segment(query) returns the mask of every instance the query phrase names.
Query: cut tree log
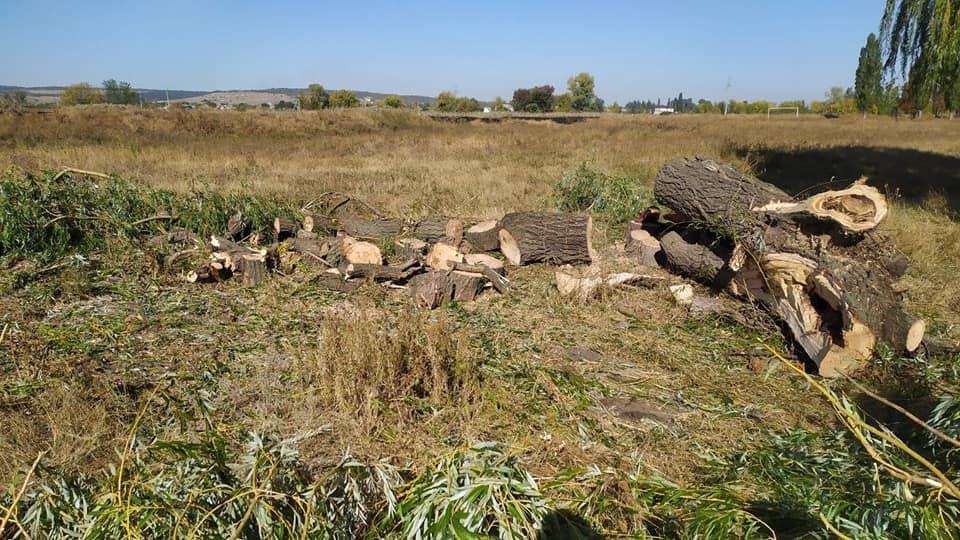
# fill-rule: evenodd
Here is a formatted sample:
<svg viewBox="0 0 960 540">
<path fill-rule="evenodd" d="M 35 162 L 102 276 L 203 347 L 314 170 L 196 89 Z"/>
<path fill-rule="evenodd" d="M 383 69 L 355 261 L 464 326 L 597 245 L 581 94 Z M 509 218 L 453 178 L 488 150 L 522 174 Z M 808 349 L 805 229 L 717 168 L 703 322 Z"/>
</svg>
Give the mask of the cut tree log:
<svg viewBox="0 0 960 540">
<path fill-rule="evenodd" d="M 394 245 L 396 254 L 401 258 L 406 260 L 412 257 L 421 257 L 426 253 L 427 243 L 417 238 L 400 238 L 395 241 Z"/>
<path fill-rule="evenodd" d="M 348 236 L 341 237 L 343 262 L 356 265 L 361 264 L 382 265 L 383 261 L 381 251 L 376 245 L 369 242 L 360 241 Z"/>
<path fill-rule="evenodd" d="M 295 237 L 297 232 L 300 228 L 299 224 L 291 218 L 283 216 L 278 216 L 274 218 L 273 228 L 275 235 L 274 241 L 280 242 L 288 238 Z"/>
<path fill-rule="evenodd" d="M 648 231 L 643 229 L 643 224 L 632 221 L 628 225 L 624 248 L 627 253 L 636 255 L 642 265 L 654 268 L 658 268 L 660 265 L 657 259 L 662 250 L 660 241 L 653 237 Z"/>
<path fill-rule="evenodd" d="M 795 201 L 776 187 L 740 173 L 730 166 L 703 158 L 687 159 L 678 158 L 667 162 L 656 177 L 655 192 L 659 202 L 696 220 L 710 225 L 709 231 L 722 231 L 726 238 L 686 239 L 668 232 L 660 241 L 672 269 L 716 286 L 726 285 L 735 294 L 753 297 L 784 320 L 793 338 L 826 377 L 848 372 L 871 356 L 877 339 L 899 352 L 911 352 L 921 344 L 925 329 L 924 322 L 907 314 L 903 307 L 903 286 L 897 282 L 905 268 L 902 256 L 874 228 L 887 212 L 886 202 L 880 193 L 858 181 L 849 189 L 822 193 L 803 201 Z M 704 250 L 704 245 L 728 243 L 722 250 Z M 723 264 L 718 272 L 717 257 Z"/>
<path fill-rule="evenodd" d="M 354 264 L 346 265 L 342 270 L 347 279 L 371 279 L 376 282 L 384 282 L 403 283 L 424 270 L 418 265 L 416 260 L 414 260 L 399 266 L 363 264 Z"/>
<path fill-rule="evenodd" d="M 502 294 L 506 294 L 509 290 L 509 283 L 503 275 L 492 268 L 484 264 L 474 265 L 452 261 L 449 262 L 450 269 L 463 272 L 474 273 L 483 275 L 492 285 L 496 290 Z"/>
<path fill-rule="evenodd" d="M 238 211 L 229 218 L 227 225 L 228 236 L 233 240 L 238 241 L 250 235 L 251 232 L 252 222 L 251 218 Z"/>
<path fill-rule="evenodd" d="M 400 235 L 403 230 L 402 220 L 395 218 L 367 219 L 347 214 L 342 217 L 338 218 L 340 229 L 350 236 L 355 238 L 370 239 L 377 239 L 392 238 Z"/>
<path fill-rule="evenodd" d="M 471 245 L 474 251 L 483 251 L 481 252 L 495 251 L 499 249 L 499 234 L 500 226 L 498 220 L 486 220 L 478 223 L 472 226 L 465 231 L 465 238 Z"/>
<path fill-rule="evenodd" d="M 501 221 L 501 229 L 498 234 L 500 242 L 500 249 L 511 265 L 523 265 L 536 262 L 547 262 L 557 264 L 590 264 L 593 259 L 593 250 L 591 242 L 592 220 L 589 215 L 581 214 L 549 212 L 519 212 L 507 214 Z"/>
<path fill-rule="evenodd" d="M 599 294 L 603 286 L 612 289 L 630 286 L 639 286 L 647 288 L 659 287 L 667 283 L 665 278 L 643 274 L 629 273 L 617 273 L 609 275 L 605 278 L 595 277 L 577 277 L 565 271 L 556 271 L 555 276 L 555 282 L 560 295 L 566 297 L 574 297 L 582 300 L 586 300 Z"/>
<path fill-rule="evenodd" d="M 411 236 L 430 242 L 433 242 L 445 236 L 456 236 L 459 229 L 461 238 L 463 228 L 462 221 L 453 218 L 445 217 L 426 217 L 411 226 L 409 232 Z"/>
<path fill-rule="evenodd" d="M 265 259 L 261 257 L 257 257 L 249 255 L 245 255 L 240 259 L 240 263 L 241 282 L 244 287 L 250 287 L 255 286 L 267 279 L 267 263 Z"/>
<path fill-rule="evenodd" d="M 716 246 L 710 247 L 697 242 L 701 235 L 696 231 L 669 231 L 659 241 L 664 257 L 667 268 L 676 273 L 702 282 L 715 287 L 723 287 L 732 275 L 730 271 L 726 270 L 726 258 L 730 254 L 725 254 L 722 249 Z"/>
<path fill-rule="evenodd" d="M 361 282 L 356 282 L 346 281 L 341 273 L 335 269 L 331 269 L 321 273 L 313 279 L 313 282 L 321 288 L 329 291 L 345 293 L 351 293 L 355 291 L 361 286 Z"/>
<path fill-rule="evenodd" d="M 427 267 L 438 270 L 446 270 L 450 269 L 450 262 L 462 262 L 464 257 L 457 247 L 448 241 L 439 241 L 434 244 L 424 260 Z"/>
<path fill-rule="evenodd" d="M 483 276 L 477 273 L 457 271 L 448 272 L 434 270 L 418 275 L 411 280 L 411 288 L 416 303 L 431 310 L 449 301 L 465 302 L 473 300 L 479 293 L 483 284 Z"/>
<path fill-rule="evenodd" d="M 290 251 L 303 255 L 300 260 L 309 265 L 317 265 L 330 266 L 325 259 L 334 245 L 341 245 L 342 241 L 337 238 L 326 238 L 312 239 L 301 237 L 297 237 L 289 247 Z"/>
</svg>

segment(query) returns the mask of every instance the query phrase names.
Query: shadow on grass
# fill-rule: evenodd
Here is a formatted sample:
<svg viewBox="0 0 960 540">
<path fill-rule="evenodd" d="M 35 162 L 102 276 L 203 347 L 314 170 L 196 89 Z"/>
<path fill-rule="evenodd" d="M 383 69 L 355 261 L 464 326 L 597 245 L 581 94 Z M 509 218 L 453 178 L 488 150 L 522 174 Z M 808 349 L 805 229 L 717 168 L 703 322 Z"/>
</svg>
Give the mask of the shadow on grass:
<svg viewBox="0 0 960 540">
<path fill-rule="evenodd" d="M 842 187 L 862 175 L 869 176 L 870 184 L 892 195 L 898 195 L 905 201 L 916 204 L 922 203 L 932 194 L 944 196 L 951 212 L 960 212 L 960 157 L 909 149 L 854 146 L 823 148 L 784 149 L 761 146 L 732 146 L 724 150 L 725 154 L 732 155 L 753 163 L 760 179 L 774 184 L 792 194 L 809 194 Z"/>
</svg>

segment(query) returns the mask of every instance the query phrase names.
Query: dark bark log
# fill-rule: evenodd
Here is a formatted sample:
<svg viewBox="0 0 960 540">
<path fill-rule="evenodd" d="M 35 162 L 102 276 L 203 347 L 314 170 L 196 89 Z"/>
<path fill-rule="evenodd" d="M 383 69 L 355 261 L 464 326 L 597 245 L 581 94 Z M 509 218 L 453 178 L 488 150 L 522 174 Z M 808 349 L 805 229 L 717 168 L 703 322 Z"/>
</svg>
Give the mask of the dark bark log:
<svg viewBox="0 0 960 540">
<path fill-rule="evenodd" d="M 592 246 L 591 242 L 592 222 L 590 216 L 583 214 L 544 212 L 521 212 L 508 214 L 501 220 L 501 228 L 499 232 L 500 250 L 511 264 L 522 265 L 537 262 L 547 262 L 557 264 L 589 264 L 592 260 Z"/>
<path fill-rule="evenodd" d="M 267 264 L 266 259 L 248 256 L 244 256 L 241 260 L 240 268 L 241 278 L 241 282 L 244 287 L 250 287 L 255 286 L 267 279 Z"/>
<path fill-rule="evenodd" d="M 406 264 L 399 266 L 382 265 L 360 264 L 347 265 L 342 269 L 348 279 L 371 279 L 376 282 L 391 282 L 400 284 L 405 282 L 424 270 L 419 265 L 415 264 Z"/>
<path fill-rule="evenodd" d="M 338 224 L 331 218 L 327 216 L 310 212 L 303 212 L 303 218 L 302 229 L 308 232 L 316 233 L 319 235 L 335 233 L 339 228 Z"/>
<path fill-rule="evenodd" d="M 472 226 L 465 231 L 465 240 L 470 243 L 473 251 L 478 252 L 482 252 L 495 251 L 499 249 L 499 235 L 500 225 L 498 221 L 494 220 L 488 220 L 476 224 Z"/>
<path fill-rule="evenodd" d="M 372 219 L 366 219 L 350 215 L 346 215 L 338 220 L 341 229 L 349 235 L 356 238 L 367 239 L 374 239 L 393 238 L 400 235 L 403 230 L 402 220 L 394 218 Z"/>
<path fill-rule="evenodd" d="M 335 292 L 350 293 L 358 289 L 361 283 L 357 282 L 346 281 L 340 273 L 323 272 L 314 278 L 312 282 L 322 289 Z"/>
<path fill-rule="evenodd" d="M 406 260 L 412 257 L 422 257 L 426 252 L 427 244 L 422 240 L 415 238 L 404 238 L 394 241 L 395 253 L 401 258 Z"/>
<path fill-rule="evenodd" d="M 426 217 L 410 227 L 409 235 L 429 242 L 433 242 L 445 236 L 456 236 L 456 232 L 459 228 L 462 236 L 462 221 L 447 217 Z"/>
<path fill-rule="evenodd" d="M 712 248 L 700 242 L 702 236 L 696 231 L 686 231 L 682 234 L 677 231 L 669 231 L 660 240 L 660 244 L 667 267 L 675 273 L 688 277 L 717 288 L 723 287 L 733 274 L 726 266 L 726 260 L 729 256 L 729 252 L 716 247 Z"/>
</svg>

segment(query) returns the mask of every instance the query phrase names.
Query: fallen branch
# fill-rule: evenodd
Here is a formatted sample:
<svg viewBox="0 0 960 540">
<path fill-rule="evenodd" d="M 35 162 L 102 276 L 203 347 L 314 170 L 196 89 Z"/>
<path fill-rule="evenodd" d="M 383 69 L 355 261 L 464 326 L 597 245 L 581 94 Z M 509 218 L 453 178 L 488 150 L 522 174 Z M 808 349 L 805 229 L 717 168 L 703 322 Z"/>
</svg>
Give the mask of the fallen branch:
<svg viewBox="0 0 960 540">
<path fill-rule="evenodd" d="M 89 171 L 70 167 L 65 167 L 53 177 L 53 181 L 57 181 L 66 174 L 70 173 L 75 174 L 90 176 L 106 179 L 110 179 L 112 177 L 107 174 L 93 171 Z"/>
</svg>

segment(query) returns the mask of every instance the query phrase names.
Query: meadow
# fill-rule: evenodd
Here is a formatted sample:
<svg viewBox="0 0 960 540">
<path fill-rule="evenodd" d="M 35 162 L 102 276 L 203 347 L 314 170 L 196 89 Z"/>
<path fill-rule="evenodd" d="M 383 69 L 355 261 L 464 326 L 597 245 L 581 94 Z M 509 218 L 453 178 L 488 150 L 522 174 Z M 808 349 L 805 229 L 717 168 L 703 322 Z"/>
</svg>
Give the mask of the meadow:
<svg viewBox="0 0 960 540">
<path fill-rule="evenodd" d="M 709 538 L 825 535 L 832 527 L 903 535 L 903 511 L 937 532 L 934 515 L 955 525 L 960 498 L 939 503 L 890 489 L 903 483 L 875 481 L 872 459 L 848 435 L 824 393 L 764 348 L 791 354 L 776 323 L 759 314 L 747 325 L 721 317 L 696 318 L 658 289 L 607 290 L 598 301 L 570 301 L 557 293 L 551 268 L 539 264 L 511 271 L 512 293 L 423 313 L 402 293 L 368 285 L 350 296 L 322 291 L 305 276 L 280 276 L 254 289 L 189 285 L 146 255 L 134 233 L 105 226 L 88 230 L 94 248 L 59 273 L 36 272 L 61 258 L 0 253 L 0 479 L 10 479 L 10 495 L 0 499 L 0 538 L 51 527 L 41 510 L 74 507 L 70 497 L 84 498 L 91 530 L 151 538 L 152 531 L 129 526 L 139 519 L 170 536 L 283 536 L 323 504 L 326 536 L 412 536 L 411 515 L 427 515 L 439 523 L 460 511 L 477 518 L 477 529 L 504 538 L 539 519 L 551 537 Z M 816 116 L 608 115 L 568 125 L 520 120 L 495 124 L 438 122 L 415 112 L 358 110 L 303 112 L 158 110 L 86 105 L 42 113 L 0 114 L 0 165 L 8 189 L 34 185 L 36 204 L 0 193 L 4 224 L 70 191 L 46 173 L 67 166 L 115 175 L 109 200 L 96 193 L 109 183 L 67 175 L 67 186 L 130 223 L 142 201 L 165 201 L 194 209 L 198 225 L 222 222 L 235 203 L 290 212 L 328 192 L 349 193 L 386 214 L 411 218 L 441 214 L 479 220 L 518 210 L 557 207 L 556 182 L 584 167 L 603 181 L 627 183 L 651 203 L 654 175 L 666 159 L 703 154 L 726 160 L 794 193 L 842 184 L 865 174 L 895 202 L 883 230 L 910 259 L 908 308 L 927 319 L 929 334 L 946 341 L 960 339 L 960 121 L 848 116 L 833 121 Z M 940 421 L 956 430 L 944 402 L 958 381 L 956 353 L 924 351 L 905 359 L 881 352 L 861 381 L 924 418 L 941 410 Z M 438 495 L 437 486 L 472 476 L 508 479 L 497 485 L 516 513 L 455 507 L 459 499 Z M 829 391 L 848 393 L 854 408 L 912 443 L 926 439 L 846 381 L 835 381 Z M 632 269 L 615 251 L 624 223 L 599 216 L 597 241 L 605 271 Z M 501 493 L 492 489 L 471 499 L 483 509 Z M 202 501 L 205 492 L 222 498 L 177 510 L 178 500 Z M 212 479 L 202 474 L 225 469 L 245 471 Z M 956 471 L 952 453 L 939 466 Z M 183 492 L 169 489 L 170 478 L 179 478 Z"/>
</svg>

